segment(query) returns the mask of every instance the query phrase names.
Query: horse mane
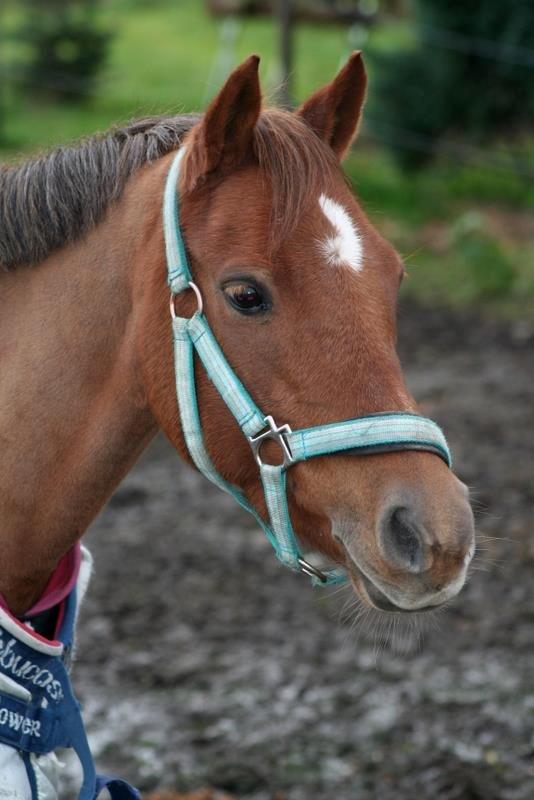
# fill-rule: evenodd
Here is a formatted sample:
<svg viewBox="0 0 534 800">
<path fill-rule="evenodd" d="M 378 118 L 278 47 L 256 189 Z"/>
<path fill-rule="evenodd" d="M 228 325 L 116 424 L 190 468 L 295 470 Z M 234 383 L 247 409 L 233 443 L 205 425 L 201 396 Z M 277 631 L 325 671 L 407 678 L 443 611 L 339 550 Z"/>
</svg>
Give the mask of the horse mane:
<svg viewBox="0 0 534 800">
<path fill-rule="evenodd" d="M 78 239 L 103 219 L 109 206 L 119 200 L 130 177 L 139 169 L 179 147 L 184 135 L 202 118 L 198 115 L 149 117 L 80 141 L 71 146 L 60 147 L 19 164 L 3 166 L 0 170 L 0 265 L 5 270 L 12 270 L 22 265 L 37 265 L 61 247 Z M 255 129 L 253 147 L 259 166 L 269 179 L 273 198 L 272 225 L 278 239 L 288 234 L 312 196 L 316 196 L 328 173 L 337 167 L 334 155 L 297 115 L 278 109 L 267 109 L 262 112 Z"/>
</svg>

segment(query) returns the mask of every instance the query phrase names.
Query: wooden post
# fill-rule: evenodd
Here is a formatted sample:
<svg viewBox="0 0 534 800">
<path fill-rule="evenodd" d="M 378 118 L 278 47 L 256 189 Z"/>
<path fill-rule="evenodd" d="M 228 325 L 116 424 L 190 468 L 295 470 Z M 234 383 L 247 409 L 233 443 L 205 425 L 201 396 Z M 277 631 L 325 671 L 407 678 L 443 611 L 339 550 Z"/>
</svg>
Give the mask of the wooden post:
<svg viewBox="0 0 534 800">
<path fill-rule="evenodd" d="M 4 59 L 4 51 L 5 34 L 3 26 L 4 18 L 4 10 L 3 6 L 0 6 L 0 141 L 4 138 L 5 132 L 4 125 L 7 112 L 7 83 L 8 79 L 7 70 L 7 63 Z"/>
<path fill-rule="evenodd" d="M 279 32 L 280 63 L 283 83 L 280 89 L 279 97 L 279 101 L 282 106 L 288 108 L 292 108 L 292 76 L 293 54 L 293 27 L 294 21 L 293 8 L 294 0 L 276 0 L 276 12 L 278 20 Z"/>
</svg>

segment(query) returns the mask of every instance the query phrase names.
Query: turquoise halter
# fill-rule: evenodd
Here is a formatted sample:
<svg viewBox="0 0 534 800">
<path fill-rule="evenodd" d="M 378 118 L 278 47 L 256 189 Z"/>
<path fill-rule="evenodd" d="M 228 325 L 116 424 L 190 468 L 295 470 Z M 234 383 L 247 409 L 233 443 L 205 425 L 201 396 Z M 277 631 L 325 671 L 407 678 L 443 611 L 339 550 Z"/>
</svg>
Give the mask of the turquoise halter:
<svg viewBox="0 0 534 800">
<path fill-rule="evenodd" d="M 273 417 L 265 414 L 258 408 L 226 359 L 214 336 L 204 313 L 201 292 L 193 281 L 180 225 L 177 187 L 181 162 L 184 152 L 183 148 L 177 152 L 167 177 L 164 195 L 163 215 L 174 346 L 174 360 L 177 396 L 184 439 L 194 464 L 213 483 L 234 497 L 239 504 L 254 516 L 271 543 L 279 560 L 292 569 L 307 574 L 315 585 L 335 584 L 346 580 L 345 570 L 339 568 L 319 569 L 305 560 L 300 553 L 288 510 L 286 487 L 286 471 L 294 464 L 313 457 L 342 452 L 359 454 L 412 449 L 429 451 L 439 455 L 450 467 L 451 458 L 445 437 L 437 424 L 426 418 L 405 412 L 379 413 L 294 431 L 287 425 L 277 425 Z M 242 492 L 219 475 L 212 463 L 204 443 L 197 401 L 194 370 L 194 351 L 200 359 L 208 375 L 249 442 L 258 465 L 269 516 L 267 523 L 251 505 Z M 187 289 L 192 289 L 197 297 L 198 309 L 190 319 L 176 316 L 174 297 Z M 275 465 L 264 463 L 261 456 L 261 446 L 266 439 L 275 440 L 281 449 L 282 463 Z"/>
</svg>

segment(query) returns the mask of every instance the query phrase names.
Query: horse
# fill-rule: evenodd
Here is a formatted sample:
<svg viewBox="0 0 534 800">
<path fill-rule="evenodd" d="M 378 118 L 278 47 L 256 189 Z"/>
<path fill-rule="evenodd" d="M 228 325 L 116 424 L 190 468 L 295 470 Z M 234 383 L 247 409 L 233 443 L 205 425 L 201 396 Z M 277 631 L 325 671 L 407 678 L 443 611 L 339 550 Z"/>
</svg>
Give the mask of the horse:
<svg viewBox="0 0 534 800">
<path fill-rule="evenodd" d="M 328 425 L 334 421 L 397 412 L 417 415 L 417 405 L 406 386 L 396 350 L 396 304 L 404 269 L 401 258 L 370 222 L 343 174 L 341 164 L 357 132 L 367 89 L 362 55 L 355 52 L 333 80 L 314 93 L 294 111 L 263 107 L 256 55 L 236 67 L 204 114 L 147 118 L 0 171 L 0 349 L 2 369 L 0 392 L 0 553 L 0 596 L 13 618 L 22 618 L 47 592 L 55 576 L 72 572 L 80 538 L 151 439 L 162 429 L 182 458 L 192 464 L 177 406 L 161 203 L 166 179 L 177 151 L 184 151 L 178 189 L 183 236 L 203 311 L 228 361 L 260 406 L 292 427 Z M 454 597 L 463 586 L 474 550 L 474 523 L 467 489 L 441 457 L 422 448 L 358 454 L 338 452 L 295 464 L 286 476 L 289 514 L 299 540 L 345 570 L 356 594 L 369 606 L 396 614 L 435 608 Z M 221 477 L 241 492 L 260 519 L 269 515 L 254 453 L 209 377 L 197 361 L 194 368 L 200 420 L 207 452 Z M 173 313 L 190 319 L 200 300 L 188 290 L 173 297 Z M 277 460 L 277 442 L 263 442 L 262 458 Z"/>
</svg>

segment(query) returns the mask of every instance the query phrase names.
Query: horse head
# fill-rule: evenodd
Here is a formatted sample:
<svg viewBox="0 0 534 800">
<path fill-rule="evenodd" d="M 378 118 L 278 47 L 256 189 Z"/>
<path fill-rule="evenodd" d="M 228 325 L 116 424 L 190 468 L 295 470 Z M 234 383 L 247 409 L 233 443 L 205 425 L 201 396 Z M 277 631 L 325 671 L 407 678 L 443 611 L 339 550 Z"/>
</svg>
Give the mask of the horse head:
<svg viewBox="0 0 534 800">
<path fill-rule="evenodd" d="M 382 412 L 417 412 L 417 404 L 406 387 L 396 350 L 396 299 L 404 272 L 401 258 L 370 222 L 340 168 L 358 127 L 365 95 L 366 79 L 361 56 L 356 52 L 332 82 L 314 94 L 294 112 L 262 108 L 257 58 L 253 55 L 232 73 L 201 119 L 187 134 L 179 189 L 184 240 L 208 321 L 231 366 L 259 405 L 279 420 L 297 429 Z M 455 595 L 463 585 L 474 548 L 474 523 L 466 489 L 444 462 L 431 452 L 405 450 L 361 456 L 338 452 L 295 465 L 286 475 L 290 515 L 300 539 L 348 569 L 356 593 L 368 604 L 384 610 L 418 610 L 439 605 Z M 210 458 L 226 481 L 239 487 L 262 516 L 267 514 L 254 454 L 207 375 L 198 367 L 196 380 L 202 428 Z M 178 450 L 187 455 L 178 423 L 171 364 L 148 338 L 144 348 L 149 400 L 156 417 Z M 177 298 L 179 312 L 190 316 L 196 302 L 191 295 Z M 276 444 L 266 442 L 263 458 L 277 460 Z M 160 270 L 152 287 L 162 295 Z"/>
</svg>

